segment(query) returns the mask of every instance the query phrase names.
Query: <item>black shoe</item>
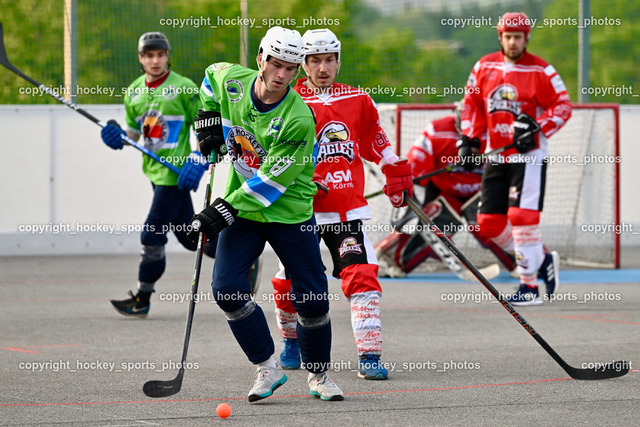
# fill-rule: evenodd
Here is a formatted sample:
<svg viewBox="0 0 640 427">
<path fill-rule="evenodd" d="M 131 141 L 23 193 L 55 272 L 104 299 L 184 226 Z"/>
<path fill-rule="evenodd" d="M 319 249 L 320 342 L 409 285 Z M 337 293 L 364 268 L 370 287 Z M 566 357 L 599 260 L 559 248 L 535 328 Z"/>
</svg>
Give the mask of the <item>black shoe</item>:
<svg viewBox="0 0 640 427">
<path fill-rule="evenodd" d="M 126 316 L 132 316 L 140 318 L 146 318 L 150 308 L 150 298 L 151 292 L 143 292 L 139 291 L 135 296 L 130 290 L 129 293 L 131 298 L 123 300 L 110 300 L 111 303 L 118 312 Z"/>
<path fill-rule="evenodd" d="M 550 296 L 559 289 L 559 278 L 560 258 L 558 252 L 553 251 L 547 254 L 546 252 L 544 260 L 538 272 L 538 277 L 544 281 L 546 286 L 546 295 Z"/>
</svg>

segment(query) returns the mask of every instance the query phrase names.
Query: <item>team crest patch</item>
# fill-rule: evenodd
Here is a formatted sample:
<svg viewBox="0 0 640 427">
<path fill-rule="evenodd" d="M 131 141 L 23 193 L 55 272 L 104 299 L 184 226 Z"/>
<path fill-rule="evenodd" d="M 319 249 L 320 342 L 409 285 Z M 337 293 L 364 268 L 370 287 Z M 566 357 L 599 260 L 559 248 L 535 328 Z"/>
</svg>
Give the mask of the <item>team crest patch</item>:
<svg viewBox="0 0 640 427">
<path fill-rule="evenodd" d="M 491 113 L 498 111 L 505 111 L 510 112 L 517 116 L 521 111 L 520 103 L 518 100 L 518 92 L 514 85 L 504 83 L 498 86 L 491 95 L 488 101 L 488 112 Z"/>
<path fill-rule="evenodd" d="M 240 174 L 247 179 L 251 178 L 258 170 L 267 154 L 266 150 L 261 145 L 253 134 L 244 128 L 239 126 L 232 126 L 228 133 L 226 143 L 228 150 L 232 158 L 234 169 Z"/>
<path fill-rule="evenodd" d="M 354 159 L 354 142 L 350 140 L 350 132 L 347 126 L 341 122 L 328 122 L 319 134 L 318 141 L 319 145 L 318 162 L 326 158 L 338 156 L 344 157 L 348 162 L 352 162 Z"/>
<path fill-rule="evenodd" d="M 278 136 L 282 129 L 284 125 L 284 120 L 280 117 L 279 117 L 272 119 L 272 120 L 269 125 L 268 130 L 268 135 L 274 138 L 274 140 Z"/>
<path fill-rule="evenodd" d="M 162 96 L 167 100 L 171 100 L 175 99 L 178 95 L 178 91 L 175 85 L 169 85 L 162 89 Z"/>
<path fill-rule="evenodd" d="M 349 253 L 355 253 L 362 254 L 362 244 L 358 244 L 356 239 L 353 237 L 349 237 L 344 239 L 339 248 L 339 255 L 341 258 L 345 255 Z"/>
<path fill-rule="evenodd" d="M 142 134 L 144 141 L 144 146 L 151 151 L 155 152 L 163 147 L 167 141 L 169 134 L 169 127 L 166 119 L 158 110 L 148 110 L 143 115 L 140 122 L 141 124 Z"/>
<path fill-rule="evenodd" d="M 229 101 L 233 103 L 240 101 L 242 98 L 244 93 L 244 89 L 242 83 L 235 79 L 230 79 L 225 82 L 225 89 L 227 93 Z"/>
</svg>

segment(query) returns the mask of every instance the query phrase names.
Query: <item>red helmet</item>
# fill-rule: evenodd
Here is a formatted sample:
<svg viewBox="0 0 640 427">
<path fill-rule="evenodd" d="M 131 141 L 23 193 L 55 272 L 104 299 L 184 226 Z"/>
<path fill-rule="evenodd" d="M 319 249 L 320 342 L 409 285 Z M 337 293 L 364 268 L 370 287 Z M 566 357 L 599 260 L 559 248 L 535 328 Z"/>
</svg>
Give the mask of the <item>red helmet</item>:
<svg viewBox="0 0 640 427">
<path fill-rule="evenodd" d="M 525 32 L 525 39 L 529 41 L 529 37 L 531 29 L 531 22 L 525 13 L 521 12 L 506 12 L 500 19 L 497 26 L 498 34 L 500 38 L 503 32 Z"/>
</svg>

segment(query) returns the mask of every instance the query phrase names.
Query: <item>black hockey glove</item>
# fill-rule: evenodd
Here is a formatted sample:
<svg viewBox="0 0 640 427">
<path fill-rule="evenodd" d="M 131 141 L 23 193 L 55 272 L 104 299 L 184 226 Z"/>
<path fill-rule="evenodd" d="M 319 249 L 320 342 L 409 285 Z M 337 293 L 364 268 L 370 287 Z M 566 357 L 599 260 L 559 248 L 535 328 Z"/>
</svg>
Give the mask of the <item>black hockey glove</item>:
<svg viewBox="0 0 640 427">
<path fill-rule="evenodd" d="M 198 241 L 199 234 L 202 230 L 205 234 L 207 242 L 213 240 L 221 231 L 234 222 L 239 212 L 222 198 L 218 198 L 209 206 L 193 217 L 190 223 L 189 230 L 187 234 L 188 238 L 194 242 Z"/>
<path fill-rule="evenodd" d="M 478 155 L 480 147 L 480 141 L 476 138 L 471 139 L 467 136 L 463 135 L 456 145 L 458 150 L 459 165 L 466 171 L 470 171 L 482 165 L 482 157 Z"/>
<path fill-rule="evenodd" d="M 540 130 L 540 126 L 531 116 L 521 112 L 513 123 L 513 143 L 516 150 L 520 153 L 525 153 L 537 148 L 537 143 L 534 136 Z"/>
<path fill-rule="evenodd" d="M 209 159 L 209 163 L 216 163 L 220 161 L 228 151 L 225 143 L 223 131 L 221 113 L 210 111 L 205 111 L 201 109 L 195 119 L 194 124 L 194 128 L 196 132 L 200 150 L 203 156 Z"/>
</svg>

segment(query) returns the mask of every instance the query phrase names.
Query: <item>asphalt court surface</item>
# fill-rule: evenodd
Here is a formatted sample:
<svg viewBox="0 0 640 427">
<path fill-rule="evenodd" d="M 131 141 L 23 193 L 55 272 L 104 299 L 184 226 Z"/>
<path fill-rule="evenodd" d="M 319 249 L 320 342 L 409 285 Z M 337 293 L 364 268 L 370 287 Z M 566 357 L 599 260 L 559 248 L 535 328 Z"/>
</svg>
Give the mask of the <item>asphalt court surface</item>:
<svg viewBox="0 0 640 427">
<path fill-rule="evenodd" d="M 399 280 L 382 279 L 383 360 L 391 372 L 389 381 L 366 381 L 356 377 L 357 358 L 351 329 L 349 307 L 337 280 L 329 280 L 333 337 L 331 378 L 345 391 L 344 402 L 324 402 L 309 396 L 305 371 L 287 371 L 288 381 L 270 398 L 249 405 L 246 396 L 253 383 L 254 370 L 235 341 L 219 308 L 212 302 L 209 283 L 213 260 L 205 259 L 183 385 L 179 394 L 163 399 L 150 399 L 142 393 L 142 385 L 150 379 L 168 380 L 175 377 L 180 361 L 194 259 L 193 253 L 168 254 L 168 269 L 156 288 L 149 317 L 145 320 L 125 318 L 114 311 L 107 300 L 125 298 L 127 290 L 136 288 L 137 255 L 0 258 L 0 425 L 61 425 L 106 426 L 170 425 L 195 426 L 228 423 L 235 425 L 493 425 L 497 423 L 528 425 L 638 425 L 640 368 L 640 272 L 631 261 L 624 270 L 562 271 L 558 298 L 540 306 L 516 308 L 568 364 L 580 368 L 622 360 L 630 362 L 631 372 L 622 378 L 599 381 L 573 381 L 544 350 L 479 283 L 463 283 L 449 273 L 415 275 Z M 261 287 L 256 298 L 267 317 L 278 353 L 281 347 L 276 327 L 270 278 L 278 268 L 274 255 L 265 253 Z M 513 293 L 518 283 L 503 273 L 492 281 L 501 293 Z M 215 408 L 221 402 L 230 403 L 233 413 L 225 420 L 216 417 Z"/>
</svg>

